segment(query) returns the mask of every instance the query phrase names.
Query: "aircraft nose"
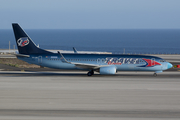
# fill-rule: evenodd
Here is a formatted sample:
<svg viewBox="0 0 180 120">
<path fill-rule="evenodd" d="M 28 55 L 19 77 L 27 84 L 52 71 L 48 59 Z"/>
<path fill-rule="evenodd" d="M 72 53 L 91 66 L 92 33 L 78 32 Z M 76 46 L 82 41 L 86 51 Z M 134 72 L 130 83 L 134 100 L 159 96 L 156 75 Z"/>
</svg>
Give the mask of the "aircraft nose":
<svg viewBox="0 0 180 120">
<path fill-rule="evenodd" d="M 167 64 L 167 69 L 172 68 L 173 65 L 170 63 Z"/>
</svg>

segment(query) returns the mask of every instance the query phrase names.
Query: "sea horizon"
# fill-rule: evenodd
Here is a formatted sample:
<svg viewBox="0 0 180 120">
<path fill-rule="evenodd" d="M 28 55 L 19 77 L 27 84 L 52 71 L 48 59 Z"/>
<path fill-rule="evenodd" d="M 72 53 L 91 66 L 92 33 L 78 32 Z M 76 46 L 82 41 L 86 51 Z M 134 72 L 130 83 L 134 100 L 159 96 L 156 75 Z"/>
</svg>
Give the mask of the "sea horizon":
<svg viewBox="0 0 180 120">
<path fill-rule="evenodd" d="M 126 53 L 152 53 L 152 54 L 156 53 L 169 53 L 167 54 L 176 53 L 180 54 L 180 29 L 25 29 L 25 31 L 36 44 L 36 45 L 40 45 L 40 48 L 47 49 L 51 49 L 72 50 L 73 47 L 80 51 L 96 51 L 105 52 L 120 53 L 124 53 L 124 48 Z M 9 47 L 9 40 L 11 44 L 11 49 L 15 45 L 17 49 L 17 47 L 15 41 L 14 34 L 12 29 L 0 29 L 0 49 L 8 49 Z"/>
</svg>

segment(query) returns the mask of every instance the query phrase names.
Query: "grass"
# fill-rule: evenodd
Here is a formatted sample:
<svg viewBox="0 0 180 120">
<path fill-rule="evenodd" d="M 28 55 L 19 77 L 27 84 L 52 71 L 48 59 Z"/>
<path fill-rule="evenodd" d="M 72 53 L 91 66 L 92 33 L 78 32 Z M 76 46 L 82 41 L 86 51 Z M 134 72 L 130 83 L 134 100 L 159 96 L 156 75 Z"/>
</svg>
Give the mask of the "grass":
<svg viewBox="0 0 180 120">
<path fill-rule="evenodd" d="M 17 64 L 6 63 L 8 64 L 5 64 L 13 67 L 19 67 L 19 65 Z"/>
<path fill-rule="evenodd" d="M 28 64 L 28 63 L 23 61 L 16 58 L 0 58 L 0 63 L 3 64 L 14 67 L 23 68 L 39 68 L 39 66 L 37 65 L 32 64 Z"/>
</svg>

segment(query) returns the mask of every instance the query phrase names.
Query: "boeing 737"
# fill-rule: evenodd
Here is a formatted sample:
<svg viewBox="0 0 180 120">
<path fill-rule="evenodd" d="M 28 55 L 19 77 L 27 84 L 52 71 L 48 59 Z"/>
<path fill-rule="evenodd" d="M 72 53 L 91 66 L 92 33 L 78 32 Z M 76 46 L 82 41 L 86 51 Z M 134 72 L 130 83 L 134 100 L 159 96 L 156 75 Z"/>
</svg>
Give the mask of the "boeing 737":
<svg viewBox="0 0 180 120">
<path fill-rule="evenodd" d="M 152 71 L 154 72 L 154 76 L 157 76 L 157 73 L 159 73 L 172 67 L 172 64 L 159 57 L 143 55 L 137 55 L 115 54 L 90 54 L 78 53 L 76 49 L 74 47 L 74 53 L 62 53 L 58 51 L 55 53 L 39 48 L 24 31 L 17 23 L 13 23 L 12 25 L 19 53 L 17 54 L 16 55 L 18 59 L 25 61 L 31 64 L 35 64 L 41 66 L 58 69 L 63 69 L 70 70 L 74 69 L 79 70 L 83 70 L 88 71 L 87 75 L 90 76 L 94 74 L 94 72 L 97 72 L 101 74 L 116 74 L 116 72 L 121 71 Z"/>
</svg>

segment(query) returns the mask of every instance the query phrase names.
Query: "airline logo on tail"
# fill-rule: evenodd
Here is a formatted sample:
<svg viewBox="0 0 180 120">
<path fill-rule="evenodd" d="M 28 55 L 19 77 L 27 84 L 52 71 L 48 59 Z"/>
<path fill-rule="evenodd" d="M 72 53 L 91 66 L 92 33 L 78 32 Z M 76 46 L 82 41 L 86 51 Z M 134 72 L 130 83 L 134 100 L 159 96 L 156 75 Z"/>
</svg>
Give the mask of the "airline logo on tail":
<svg viewBox="0 0 180 120">
<path fill-rule="evenodd" d="M 23 47 L 29 44 L 29 42 L 28 37 L 24 37 L 17 40 L 17 42 L 18 46 Z"/>
</svg>

